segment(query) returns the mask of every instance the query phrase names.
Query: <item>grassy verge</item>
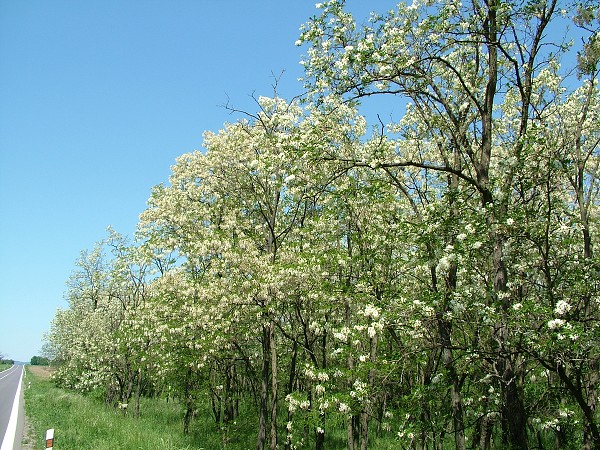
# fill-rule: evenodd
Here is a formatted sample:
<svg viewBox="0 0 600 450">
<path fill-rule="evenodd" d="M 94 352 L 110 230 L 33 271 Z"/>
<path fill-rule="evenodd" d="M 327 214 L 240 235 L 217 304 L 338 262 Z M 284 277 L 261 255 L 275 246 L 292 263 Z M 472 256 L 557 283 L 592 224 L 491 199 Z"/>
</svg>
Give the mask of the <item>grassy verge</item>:
<svg viewBox="0 0 600 450">
<path fill-rule="evenodd" d="M 28 367 L 27 382 L 32 384 L 25 390 L 25 406 L 29 427 L 29 434 L 25 441 L 25 448 L 44 448 L 44 440 L 46 429 L 55 428 L 55 450 L 81 450 L 85 449 L 106 450 L 162 449 L 166 450 L 214 448 L 218 447 L 205 446 L 191 443 L 196 436 L 183 434 L 178 407 L 171 402 L 154 401 L 149 405 L 143 405 L 145 413 L 138 419 L 126 416 L 95 399 L 57 388 L 46 378 L 32 373 Z"/>
<path fill-rule="evenodd" d="M 208 407 L 202 409 L 192 422 L 189 435 L 183 434 L 182 413 L 178 404 L 160 399 L 143 399 L 138 419 L 107 406 L 100 400 L 57 388 L 49 379 L 48 369 L 37 366 L 27 366 L 27 377 L 24 384 L 27 427 L 23 450 L 44 448 L 44 440 L 46 429 L 55 428 L 54 450 L 181 450 L 186 449 L 203 450 L 239 450 L 254 449 L 256 445 L 256 413 L 254 409 L 241 411 L 236 421 L 225 429 L 217 427 Z M 337 433 L 329 434 L 325 448 L 345 448 L 344 428 L 340 427 Z M 369 447 L 375 449 L 394 448 L 393 441 L 374 438 Z M 281 448 L 285 439 L 285 431 L 281 430 Z M 280 425 L 285 427 L 285 418 L 281 416 Z"/>
<path fill-rule="evenodd" d="M 128 415 L 107 406 L 100 400 L 56 387 L 49 379 L 48 369 L 36 366 L 28 366 L 25 382 L 25 407 L 27 419 L 27 429 L 23 444 L 23 450 L 44 448 L 45 431 L 51 428 L 55 429 L 54 450 L 181 450 L 185 449 L 202 450 L 244 450 L 256 448 L 256 418 L 253 411 L 246 411 L 240 419 L 225 429 L 220 429 L 216 426 L 208 408 L 198 412 L 198 416 L 192 421 L 189 434 L 183 434 L 182 413 L 180 406 L 175 402 L 162 399 L 142 399 L 139 418 Z"/>
<path fill-rule="evenodd" d="M 8 369 L 13 366 L 11 365 L 13 364 L 0 363 L 0 372 Z"/>
</svg>

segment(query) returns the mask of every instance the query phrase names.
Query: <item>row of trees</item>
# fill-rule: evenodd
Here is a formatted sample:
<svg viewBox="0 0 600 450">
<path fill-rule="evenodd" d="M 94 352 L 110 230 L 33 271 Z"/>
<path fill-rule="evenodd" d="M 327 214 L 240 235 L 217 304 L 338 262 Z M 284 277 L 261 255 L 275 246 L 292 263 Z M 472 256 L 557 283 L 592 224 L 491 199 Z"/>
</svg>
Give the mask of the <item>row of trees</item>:
<svg viewBox="0 0 600 450">
<path fill-rule="evenodd" d="M 5 359 L 5 358 L 0 352 L 0 364 L 10 365 L 14 364 L 14 361 L 11 359 Z"/>
<path fill-rule="evenodd" d="M 50 362 L 49 358 L 41 356 L 33 356 L 30 361 L 31 366 L 32 365 L 47 366 L 51 363 Z"/>
<path fill-rule="evenodd" d="M 276 96 L 257 98 L 257 112 L 239 112 L 242 119 L 204 137 L 205 151 L 182 155 L 173 167 L 169 185 L 155 186 L 133 243 L 111 229 L 108 238 L 79 258 L 67 292 L 70 309 L 58 311 L 47 339 L 60 366 L 56 380 L 77 390 L 101 392 L 114 405 L 133 403 L 137 415 L 141 395 L 167 395 L 182 402 L 186 431 L 197 407 L 211 407 L 217 423 L 227 427 L 245 404 L 256 409 L 257 449 L 308 446 L 324 449 L 327 437 L 343 435 L 348 450 L 367 449 L 377 435 L 395 439 L 399 448 L 600 448 L 598 409 L 600 310 L 598 258 L 593 246 L 598 240 L 600 113 L 598 74 L 600 12 L 596 5 L 566 5 L 557 1 L 419 2 L 404 4 L 359 26 L 340 0 L 318 4 L 321 13 L 305 25 L 298 45 L 307 44 L 305 98 L 288 102 Z M 374 125 L 359 114 L 361 105 L 380 94 L 405 111 L 401 119 L 385 123 L 380 113 Z M 569 44 L 555 34 L 569 21 L 583 41 Z"/>
</svg>

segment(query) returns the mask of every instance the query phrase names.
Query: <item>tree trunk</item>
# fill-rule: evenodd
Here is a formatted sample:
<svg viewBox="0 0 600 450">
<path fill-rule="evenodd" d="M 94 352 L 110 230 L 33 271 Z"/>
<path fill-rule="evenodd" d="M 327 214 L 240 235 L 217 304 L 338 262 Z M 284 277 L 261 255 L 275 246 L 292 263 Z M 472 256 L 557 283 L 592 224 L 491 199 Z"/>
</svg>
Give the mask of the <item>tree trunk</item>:
<svg viewBox="0 0 600 450">
<path fill-rule="evenodd" d="M 448 328 L 450 325 L 444 320 L 440 318 L 438 321 L 438 326 L 442 343 L 442 357 L 444 366 L 450 383 L 451 405 L 454 434 L 454 448 L 457 450 L 465 450 L 466 444 L 464 430 L 464 425 L 462 401 L 461 390 L 459 377 L 454 364 L 452 352 L 450 345 L 450 332 Z"/>
<path fill-rule="evenodd" d="M 288 382 L 286 391 L 286 395 L 290 394 L 294 390 L 294 386 L 296 377 L 296 370 L 297 358 L 298 342 L 294 339 L 292 349 L 292 353 L 290 365 Z M 285 450 L 291 450 L 291 442 L 286 438 Z M 287 417 L 288 422 L 292 422 L 292 413 L 288 408 Z"/>
<path fill-rule="evenodd" d="M 347 418 L 347 450 L 359 450 L 360 415 L 353 412 L 351 416 Z M 347 300 L 344 305 L 345 323 L 346 327 L 351 328 L 351 314 L 350 305 Z M 354 360 L 351 352 L 348 352 L 347 363 L 349 371 L 352 372 L 354 368 Z M 351 240 L 348 238 L 349 254 L 351 254 Z M 348 384 L 352 386 L 352 381 L 348 379 Z"/>
<path fill-rule="evenodd" d="M 140 402 L 141 393 L 142 377 L 142 370 L 138 368 L 137 376 L 137 380 L 135 392 L 135 396 L 134 415 L 135 418 L 139 418 Z"/>
<path fill-rule="evenodd" d="M 528 448 L 528 442 L 526 429 L 527 417 L 525 409 L 522 400 L 522 396 L 517 381 L 517 376 L 512 366 L 512 362 L 505 358 L 507 364 L 502 381 L 503 383 L 503 402 L 501 410 L 503 423 L 506 423 L 507 438 L 508 448 L 516 450 L 524 450 Z"/>
<path fill-rule="evenodd" d="M 369 430 L 369 420 L 372 414 L 372 407 L 371 403 L 367 403 L 365 409 L 361 415 L 361 435 L 360 450 L 368 450 Z M 377 358 L 378 334 L 370 338 L 370 361 L 374 364 Z M 375 369 L 371 368 L 369 372 L 368 384 L 371 390 L 375 388 Z"/>
<path fill-rule="evenodd" d="M 276 341 L 274 333 L 274 326 L 271 322 L 269 325 L 269 346 L 270 358 L 271 380 L 271 386 L 270 409 L 271 413 L 270 428 L 270 450 L 277 450 L 278 433 L 277 426 L 277 407 L 278 387 L 277 364 L 277 356 Z"/>
<path fill-rule="evenodd" d="M 226 425 L 235 419 L 234 410 L 233 392 L 234 390 L 235 366 L 233 361 L 228 361 L 226 369 L 226 374 L 224 398 L 224 416 L 223 420 Z"/>
<path fill-rule="evenodd" d="M 184 434 L 188 434 L 189 432 L 189 426 L 191 422 L 191 420 L 193 416 L 193 409 L 189 404 L 186 408 L 186 410 L 183 421 Z"/>
<path fill-rule="evenodd" d="M 436 314 L 437 327 L 440 340 L 442 361 L 448 378 L 450 383 L 450 389 L 451 411 L 453 422 L 455 449 L 460 450 L 465 450 L 466 444 L 464 429 L 464 420 L 460 380 L 454 361 L 454 356 L 452 350 L 452 323 L 444 317 L 448 309 L 452 293 L 456 290 L 458 269 L 456 263 L 452 263 L 446 281 L 446 291 L 444 304 L 444 308 Z M 437 290 L 435 272 L 432 268 L 432 283 L 434 290 Z"/>
<path fill-rule="evenodd" d="M 596 420 L 596 411 L 598 399 L 597 392 L 598 383 L 600 380 L 600 376 L 599 357 L 594 357 L 590 364 L 590 374 L 586 383 L 587 399 L 588 397 L 587 405 L 588 403 L 590 413 L 586 415 L 586 420 L 584 428 L 584 435 L 583 450 L 596 450 L 600 449 L 600 434 Z"/>
<path fill-rule="evenodd" d="M 212 387 L 211 389 L 211 405 L 217 428 L 217 430 L 220 426 L 221 420 L 222 399 Z"/>
<path fill-rule="evenodd" d="M 189 427 L 191 420 L 193 416 L 193 405 L 191 384 L 192 376 L 192 372 L 190 368 L 187 369 L 186 377 L 184 380 L 184 402 L 186 409 L 183 420 L 183 424 L 184 434 L 189 434 Z"/>
<path fill-rule="evenodd" d="M 499 376 L 502 395 L 501 418 L 503 437 L 503 442 L 506 448 L 524 450 L 528 449 L 527 426 L 527 414 L 523 402 L 520 384 L 520 369 L 515 368 L 515 363 L 512 358 L 509 340 L 509 332 L 507 314 L 510 307 L 510 301 L 507 294 L 507 272 L 503 258 L 504 239 L 498 234 L 494 233 L 495 244 L 493 254 L 494 282 L 494 290 L 502 310 L 502 318 L 497 330 L 498 350 L 498 356 L 496 362 L 496 369 Z"/>
<path fill-rule="evenodd" d="M 499 352 L 496 364 L 500 375 L 503 404 L 501 410 L 504 435 L 507 448 L 524 450 L 528 449 L 527 434 L 527 419 L 520 392 L 516 383 L 516 374 L 510 356 L 509 330 L 507 324 L 507 318 L 503 317 L 498 327 L 497 339 Z M 482 115 L 482 128 L 481 157 L 477 170 L 478 180 L 482 189 L 482 203 L 483 207 L 490 206 L 493 202 L 492 192 L 489 185 L 489 169 L 492 153 L 493 116 L 498 77 L 498 38 L 499 28 L 497 15 L 501 1 L 493 0 L 488 3 L 487 19 L 484 25 L 484 30 L 488 52 L 488 78 L 485 94 L 485 99 Z M 488 230 L 494 246 L 492 258 L 493 266 L 494 296 L 500 301 L 502 309 L 505 313 L 510 306 L 507 294 L 507 271 L 503 260 L 504 240 L 491 220 L 488 224 Z"/>
<path fill-rule="evenodd" d="M 369 411 L 363 411 L 360 416 L 360 450 L 366 450 L 368 447 L 368 442 L 369 420 Z"/>
<path fill-rule="evenodd" d="M 587 160 L 586 153 L 583 147 L 584 141 L 582 136 L 583 125 L 588 115 L 591 100 L 593 96 L 593 83 L 590 83 L 589 90 L 576 132 L 577 175 L 573 184 L 576 191 L 576 197 L 579 209 L 583 241 L 584 246 L 583 251 L 584 260 L 589 263 L 593 258 L 593 251 L 592 238 L 589 224 L 590 220 L 589 209 L 593 194 L 590 187 L 586 197 L 585 168 Z M 594 354 L 588 354 L 589 366 L 589 375 L 585 381 L 584 390 L 587 398 L 586 406 L 583 410 L 586 421 L 584 427 L 584 439 L 583 446 L 584 450 L 600 449 L 600 433 L 597 422 L 596 413 L 598 398 L 598 383 L 600 379 L 600 366 L 599 361 L 600 357 L 594 350 Z M 588 329 L 588 321 L 595 316 L 593 309 L 591 295 L 586 293 L 583 299 L 586 325 L 584 329 Z"/>
<path fill-rule="evenodd" d="M 323 415 L 320 419 L 320 427 L 317 428 L 315 432 L 315 450 L 324 450 L 325 446 L 325 436 L 324 417 Z"/>
<path fill-rule="evenodd" d="M 563 365 L 559 364 L 557 367 L 557 372 L 560 378 L 579 405 L 584 415 L 585 420 L 584 429 L 584 439 L 583 448 L 587 450 L 589 449 L 600 450 L 600 431 L 596 423 L 595 416 L 595 408 L 596 400 L 590 400 L 594 405 L 594 410 L 590 405 L 590 401 L 585 394 L 581 390 L 579 385 L 575 385 L 567 373 Z M 594 365 L 598 371 L 598 360 L 594 364 Z M 597 377 L 597 371 L 596 373 L 595 377 Z"/>
<path fill-rule="evenodd" d="M 348 450 L 359 450 L 360 423 L 361 417 L 359 414 L 354 414 L 348 418 L 347 433 L 347 440 Z"/>
<path fill-rule="evenodd" d="M 262 359 L 261 382 L 259 414 L 259 426 L 257 442 L 257 450 L 264 450 L 266 442 L 268 413 L 268 393 L 269 371 L 269 350 L 270 346 L 269 339 L 270 334 L 268 325 L 263 323 L 262 330 Z"/>
<path fill-rule="evenodd" d="M 481 429 L 479 439 L 479 445 L 481 450 L 487 450 L 490 448 L 491 436 L 492 432 L 491 421 L 487 413 L 480 420 L 481 423 L 480 428 Z"/>
</svg>

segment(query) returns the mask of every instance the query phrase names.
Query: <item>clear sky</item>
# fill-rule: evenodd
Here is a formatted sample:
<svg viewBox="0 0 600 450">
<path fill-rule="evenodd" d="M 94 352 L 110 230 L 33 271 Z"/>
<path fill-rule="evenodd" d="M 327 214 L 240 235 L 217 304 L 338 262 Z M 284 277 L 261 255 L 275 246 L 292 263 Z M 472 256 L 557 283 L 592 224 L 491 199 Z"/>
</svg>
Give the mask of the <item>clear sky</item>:
<svg viewBox="0 0 600 450">
<path fill-rule="evenodd" d="M 43 334 L 47 331 L 57 308 L 68 306 L 63 297 L 67 280 L 82 249 L 90 249 L 105 236 L 108 225 L 131 237 L 153 186 L 167 180 L 176 156 L 201 148 L 203 131 L 220 129 L 225 122 L 236 120 L 222 107 L 228 100 L 238 108 L 255 111 L 252 95 L 272 95 L 273 75 L 286 71 L 279 83 L 279 95 L 289 99 L 303 90 L 297 78 L 303 74 L 299 63 L 305 49 L 294 46 L 301 24 L 316 12 L 314 0 L 288 0 L 155 1 L 149 0 L 0 0 L 0 355 L 25 362 L 41 351 Z M 363 10 L 392 7 L 391 1 L 373 1 L 367 6 L 355 1 Z"/>
</svg>

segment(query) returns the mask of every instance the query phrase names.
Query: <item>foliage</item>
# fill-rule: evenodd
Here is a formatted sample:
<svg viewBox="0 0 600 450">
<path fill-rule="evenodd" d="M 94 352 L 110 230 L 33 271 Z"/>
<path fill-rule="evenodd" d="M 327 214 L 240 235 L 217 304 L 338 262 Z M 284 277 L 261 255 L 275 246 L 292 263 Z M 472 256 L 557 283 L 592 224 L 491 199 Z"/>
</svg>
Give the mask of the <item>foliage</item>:
<svg viewBox="0 0 600 450">
<path fill-rule="evenodd" d="M 50 360 L 48 358 L 40 356 L 33 356 L 31 359 L 30 364 L 33 365 L 41 365 L 46 366 L 50 364 Z"/>
</svg>

